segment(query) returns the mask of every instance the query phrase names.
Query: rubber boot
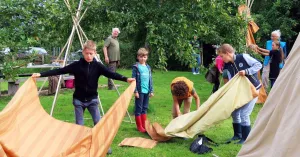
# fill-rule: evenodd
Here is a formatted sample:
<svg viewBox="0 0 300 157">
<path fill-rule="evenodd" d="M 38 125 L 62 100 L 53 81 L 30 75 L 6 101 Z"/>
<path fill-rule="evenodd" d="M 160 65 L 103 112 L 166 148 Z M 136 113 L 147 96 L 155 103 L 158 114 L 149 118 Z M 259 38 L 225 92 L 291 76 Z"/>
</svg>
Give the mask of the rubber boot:
<svg viewBox="0 0 300 157">
<path fill-rule="evenodd" d="M 147 131 L 142 127 L 142 122 L 141 115 L 138 116 L 135 116 L 136 125 L 138 130 L 138 131 L 143 133 Z"/>
<path fill-rule="evenodd" d="M 142 127 L 145 129 L 146 129 L 145 124 L 146 119 L 147 121 L 147 114 L 141 114 Z"/>
<path fill-rule="evenodd" d="M 231 123 L 233 124 L 234 136 L 225 143 L 228 144 L 232 142 L 230 141 L 241 140 L 242 138 L 242 131 L 241 124 L 239 123 Z"/>
<path fill-rule="evenodd" d="M 247 138 L 251 130 L 251 126 L 244 126 L 240 127 L 242 128 L 242 139 L 238 142 L 236 143 L 239 144 L 243 144 Z"/>
</svg>

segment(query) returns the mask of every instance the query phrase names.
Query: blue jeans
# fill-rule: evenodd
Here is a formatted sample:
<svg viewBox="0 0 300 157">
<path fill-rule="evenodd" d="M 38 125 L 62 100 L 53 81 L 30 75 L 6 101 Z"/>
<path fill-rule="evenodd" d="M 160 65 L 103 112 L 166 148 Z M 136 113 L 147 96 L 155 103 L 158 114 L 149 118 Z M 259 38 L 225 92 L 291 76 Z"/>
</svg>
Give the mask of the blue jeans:
<svg viewBox="0 0 300 157">
<path fill-rule="evenodd" d="M 258 97 L 255 98 L 248 103 L 232 112 L 231 117 L 232 115 L 233 123 L 241 123 L 242 126 L 250 126 L 251 124 L 250 120 L 250 116 L 257 100 L 258 100 Z"/>
<path fill-rule="evenodd" d="M 192 68 L 192 72 L 195 73 L 199 73 L 199 68 L 201 64 L 201 59 L 200 54 L 194 54 L 192 55 L 196 58 L 197 64 L 197 66 Z"/>
<path fill-rule="evenodd" d="M 149 93 L 145 94 L 143 93 L 139 93 L 139 98 L 135 98 L 135 116 L 138 116 L 142 114 L 147 114 L 147 112 L 149 101 Z"/>
<path fill-rule="evenodd" d="M 98 99 L 92 99 L 92 100 L 87 102 L 83 102 L 77 99 L 73 98 L 73 103 L 75 110 L 75 112 L 76 124 L 80 125 L 84 125 L 84 121 L 83 117 L 85 109 L 87 108 L 91 115 L 93 119 L 94 125 L 96 125 L 101 118 L 100 116 L 100 112 L 98 106 L 99 102 Z"/>
</svg>

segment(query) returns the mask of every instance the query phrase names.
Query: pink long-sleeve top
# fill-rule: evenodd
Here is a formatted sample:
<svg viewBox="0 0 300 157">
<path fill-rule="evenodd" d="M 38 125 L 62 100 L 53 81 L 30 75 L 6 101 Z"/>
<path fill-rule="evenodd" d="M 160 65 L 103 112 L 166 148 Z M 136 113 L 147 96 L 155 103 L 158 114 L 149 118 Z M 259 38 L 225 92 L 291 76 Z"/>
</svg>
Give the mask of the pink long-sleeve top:
<svg viewBox="0 0 300 157">
<path fill-rule="evenodd" d="M 220 72 L 221 70 L 222 72 L 224 65 L 224 63 L 221 57 L 218 55 L 215 60 L 216 60 L 216 66 Z"/>
</svg>

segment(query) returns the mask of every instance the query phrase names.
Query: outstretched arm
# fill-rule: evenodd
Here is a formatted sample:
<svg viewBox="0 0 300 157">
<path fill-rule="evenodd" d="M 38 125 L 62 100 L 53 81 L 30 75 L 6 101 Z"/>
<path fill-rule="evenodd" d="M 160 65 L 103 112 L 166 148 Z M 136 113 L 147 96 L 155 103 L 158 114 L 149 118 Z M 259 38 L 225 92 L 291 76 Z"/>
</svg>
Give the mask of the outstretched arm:
<svg viewBox="0 0 300 157">
<path fill-rule="evenodd" d="M 60 75 L 69 73 L 73 73 L 73 70 L 77 68 L 74 68 L 74 65 L 77 63 L 75 62 L 62 68 L 51 70 L 45 72 L 37 73 L 33 73 L 32 77 L 34 78 L 41 77 L 45 77 L 49 76 Z"/>
<path fill-rule="evenodd" d="M 270 50 L 265 49 L 258 47 L 257 48 L 258 50 L 264 53 L 270 53 Z"/>
</svg>

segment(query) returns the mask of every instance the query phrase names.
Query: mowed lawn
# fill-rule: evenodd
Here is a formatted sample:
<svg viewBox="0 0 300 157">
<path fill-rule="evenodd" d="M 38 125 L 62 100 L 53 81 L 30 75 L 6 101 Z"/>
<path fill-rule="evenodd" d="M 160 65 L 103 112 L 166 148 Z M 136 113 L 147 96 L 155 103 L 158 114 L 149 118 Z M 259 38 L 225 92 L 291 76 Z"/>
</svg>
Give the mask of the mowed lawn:
<svg viewBox="0 0 300 157">
<path fill-rule="evenodd" d="M 210 95 L 212 88 L 212 84 L 209 84 L 204 78 L 204 74 L 194 75 L 190 72 L 171 71 L 165 72 L 156 70 L 153 72 L 154 88 L 154 97 L 150 99 L 148 114 L 148 118 L 152 122 L 158 122 L 164 127 L 171 121 L 172 117 L 171 113 L 172 105 L 172 97 L 170 91 L 170 83 L 175 77 L 182 76 L 186 77 L 194 82 L 194 86 L 201 100 L 201 104 L 206 101 Z M 129 156 L 130 157 L 174 157 L 199 156 L 198 154 L 194 154 L 188 150 L 194 139 L 188 139 L 174 138 L 167 142 L 158 143 L 153 149 L 146 149 L 130 147 L 119 147 L 118 145 L 124 138 L 133 137 L 138 137 L 151 138 L 146 134 L 138 132 L 135 125 L 127 122 L 123 122 L 112 144 L 113 153 L 111 157 Z M 212 152 L 201 156 L 206 157 L 210 157 L 214 155 L 221 157 L 231 157 L 236 156 L 242 145 L 232 144 L 222 144 L 233 135 L 232 122 L 230 118 L 223 122 L 212 127 L 204 134 L 221 145 L 217 147 L 212 146 L 213 150 Z M 73 90 L 65 90 L 60 92 L 54 112 L 54 117 L 61 120 L 74 123 L 74 114 L 72 102 L 72 96 Z M 117 91 L 110 91 L 105 88 L 99 88 L 99 93 L 104 110 L 107 111 L 118 97 Z M 41 103 L 47 112 L 50 113 L 52 103 L 54 96 L 40 96 Z M 94 127 L 90 115 L 87 110 L 85 113 L 85 126 Z M 6 104 L 10 101 L 11 97 L 0 97 L 0 111 L 4 108 Z M 256 105 L 252 113 L 251 118 L 253 124 L 260 109 L 261 109 L 262 105 Z M 134 122 L 134 100 L 133 98 L 128 109 L 132 119 Z M 120 85 L 119 89 L 121 93 L 127 88 L 128 84 L 124 82 L 115 81 L 116 84 Z M 126 76 L 131 76 L 131 70 L 119 70 L 118 72 Z M 107 83 L 107 79 L 102 76 L 99 80 L 99 85 L 104 85 Z M 1 89 L 7 89 L 7 84 L 1 82 Z M 193 100 L 191 111 L 195 110 L 195 104 Z M 129 121 L 129 118 L 125 115 L 124 120 Z M 38 86 L 40 86 L 42 82 L 38 82 Z"/>
</svg>

